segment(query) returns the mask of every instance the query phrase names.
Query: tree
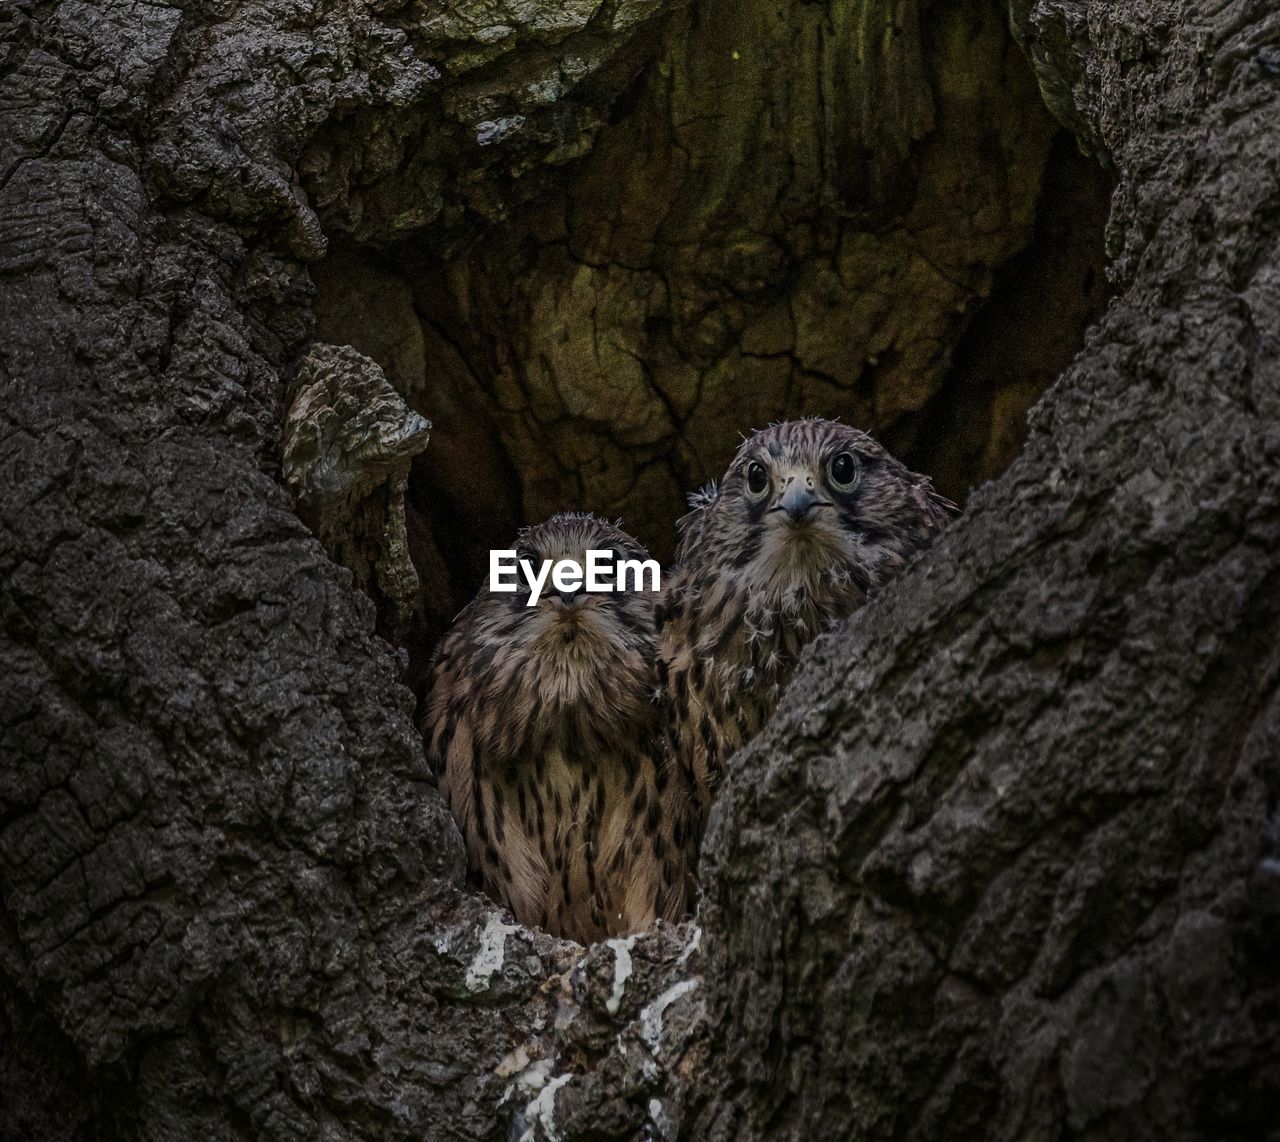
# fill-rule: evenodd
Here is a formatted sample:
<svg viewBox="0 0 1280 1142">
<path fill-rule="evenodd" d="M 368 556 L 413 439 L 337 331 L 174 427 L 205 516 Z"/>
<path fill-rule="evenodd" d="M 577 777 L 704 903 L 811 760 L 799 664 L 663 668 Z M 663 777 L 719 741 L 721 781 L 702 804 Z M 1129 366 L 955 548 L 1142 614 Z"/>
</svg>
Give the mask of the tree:
<svg viewBox="0 0 1280 1142">
<path fill-rule="evenodd" d="M 1035 413 L 1027 446 L 929 556 L 871 606 L 818 642 L 771 726 L 737 759 L 704 848 L 703 900 L 693 924 L 589 950 L 514 928 L 461 887 L 461 844 L 425 776 L 397 651 L 376 634 L 377 609 L 302 525 L 278 475 L 285 385 L 309 340 L 313 270 L 322 337 L 356 344 L 437 424 L 409 495 L 425 589 L 464 580 L 467 552 L 572 486 L 663 521 L 748 392 L 763 416 L 820 383 L 910 448 L 1002 263 L 1028 243 L 1053 133 L 989 6 L 618 3 L 436 8 L 407 4 L 140 6 L 120 0 L 17 0 L 0 15 L 0 368 L 3 372 L 0 687 L 0 1125 L 15 1137 L 562 1137 L 1267 1137 L 1280 1079 L 1276 1047 L 1280 900 L 1280 409 L 1276 151 L 1280 21 L 1265 3 L 1014 2 L 1011 22 L 1046 106 L 1117 179 L 1107 234 L 1115 298 Z M 936 276 L 908 274 L 915 259 L 837 254 L 902 248 L 911 232 L 891 203 L 973 220 L 958 170 L 1003 171 L 993 222 L 961 230 Z M 554 359 L 556 327 L 575 338 L 594 297 L 601 365 L 553 416 L 539 400 L 582 365 Z M 344 337 L 341 313 L 386 301 L 388 349 Z M 589 489 L 601 403 L 640 390 Z M 923 323 L 887 344 L 934 349 L 881 362 L 871 343 L 908 310 Z M 489 517 L 468 532 L 464 472 L 493 479 Z M 558 468 L 518 428 L 543 417 Z M 972 107 L 999 108 L 999 130 L 964 131 Z M 773 99 L 738 102 L 737 64 Z M 850 326 L 884 277 L 884 312 Z M 418 391 L 395 369 L 415 352 L 425 364 Z M 680 171 L 656 161 L 705 142 Z"/>
</svg>

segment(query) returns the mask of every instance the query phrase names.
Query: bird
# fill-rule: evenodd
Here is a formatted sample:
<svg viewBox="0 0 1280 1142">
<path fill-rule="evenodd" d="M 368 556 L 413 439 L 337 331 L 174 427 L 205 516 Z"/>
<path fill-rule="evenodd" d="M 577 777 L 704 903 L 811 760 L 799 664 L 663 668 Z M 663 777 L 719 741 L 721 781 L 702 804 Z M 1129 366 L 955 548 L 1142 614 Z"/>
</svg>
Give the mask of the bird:
<svg viewBox="0 0 1280 1142">
<path fill-rule="evenodd" d="M 795 670 L 801 649 L 831 624 L 858 609 L 946 527 L 959 508 L 934 490 L 928 478 L 911 471 L 862 430 L 815 416 L 776 424 L 745 437 L 721 481 L 707 485 L 689 498 L 690 512 L 680 520 L 675 563 L 654 616 L 659 640 L 658 672 L 671 765 L 692 792 L 694 822 L 682 828 L 697 847 L 712 799 L 731 755 L 762 728 Z"/>
<path fill-rule="evenodd" d="M 687 820 L 693 792 L 673 787 L 663 748 L 661 707 L 656 703 L 656 638 L 653 621 L 659 583 L 626 582 L 613 591 L 549 590 L 540 595 L 527 576 L 514 592 L 498 592 L 490 576 L 438 647 L 419 725 L 434 778 L 464 837 L 470 883 L 507 907 L 519 923 L 583 943 L 651 928 L 657 919 L 680 920 L 691 890 L 682 863 L 687 846 L 674 832 L 678 822 Z M 605 551 L 607 559 L 645 560 L 649 554 L 636 539 L 589 513 L 562 513 L 519 532 L 514 551 L 532 567 L 569 558 L 585 566 L 588 550 Z"/>
</svg>

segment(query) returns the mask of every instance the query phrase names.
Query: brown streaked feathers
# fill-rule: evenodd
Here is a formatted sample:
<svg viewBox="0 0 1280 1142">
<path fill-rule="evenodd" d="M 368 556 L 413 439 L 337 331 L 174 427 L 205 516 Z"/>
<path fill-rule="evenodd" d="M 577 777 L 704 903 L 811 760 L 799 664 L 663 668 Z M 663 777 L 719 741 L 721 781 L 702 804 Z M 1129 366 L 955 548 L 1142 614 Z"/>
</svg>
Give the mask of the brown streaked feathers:
<svg viewBox="0 0 1280 1142">
<path fill-rule="evenodd" d="M 688 831 L 696 850 L 711 799 L 728 757 L 761 729 L 794 671 L 800 650 L 832 622 L 851 613 L 900 572 L 913 554 L 929 545 L 953 516 L 956 507 L 933 490 L 928 479 L 907 469 L 864 432 L 816 417 L 776 425 L 745 439 L 719 486 L 709 485 L 689 499 L 693 510 L 682 520 L 677 562 L 658 612 L 660 682 L 668 711 L 671 754 L 679 767 L 675 778 L 696 788 L 697 820 Z"/>
<path fill-rule="evenodd" d="M 470 880 L 512 911 L 519 922 L 584 942 L 650 927 L 656 918 L 677 919 L 685 912 L 687 885 L 682 863 L 688 840 L 675 830 L 687 816 L 662 760 L 660 707 L 656 704 L 654 592 L 577 593 L 566 599 L 549 588 L 534 608 L 525 606 L 530 592 L 496 593 L 485 585 L 457 621 L 438 650 L 421 724 L 430 764 L 466 841 Z M 516 545 L 522 556 L 536 560 L 573 558 L 585 564 L 587 549 L 610 549 L 629 559 L 649 558 L 638 541 L 593 516 L 565 513 L 521 532 Z"/>
<path fill-rule="evenodd" d="M 808 419 L 775 425 L 745 440 L 722 480 L 691 496 L 674 568 L 661 592 L 580 594 L 568 601 L 549 590 L 536 607 L 525 607 L 528 591 L 502 595 L 484 588 L 462 614 L 438 651 L 421 726 L 433 771 L 466 839 L 471 880 L 513 911 L 518 921 L 584 942 L 683 917 L 710 802 L 729 756 L 759 731 L 794 673 L 800 653 L 824 628 L 860 607 L 945 528 L 956 508 L 864 433 L 833 421 Z M 636 540 L 590 515 L 561 515 L 521 533 L 517 545 L 526 558 L 584 560 L 586 549 L 611 548 L 630 559 L 648 557 Z"/>
</svg>

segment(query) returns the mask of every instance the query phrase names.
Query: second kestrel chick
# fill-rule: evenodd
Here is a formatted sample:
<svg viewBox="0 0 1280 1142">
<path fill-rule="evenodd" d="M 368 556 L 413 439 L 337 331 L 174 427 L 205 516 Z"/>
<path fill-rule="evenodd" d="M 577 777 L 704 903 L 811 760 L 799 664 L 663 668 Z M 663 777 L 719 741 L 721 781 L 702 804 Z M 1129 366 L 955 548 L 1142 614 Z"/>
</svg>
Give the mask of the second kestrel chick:
<svg viewBox="0 0 1280 1142">
<path fill-rule="evenodd" d="M 907 469 L 865 433 L 829 420 L 807 419 L 784 423 L 756 433 L 743 443 L 720 484 L 691 496 L 693 511 L 681 521 L 682 537 L 673 574 L 659 610 L 659 674 L 669 712 L 672 753 L 696 787 L 700 822 L 728 757 L 762 727 L 794 670 L 800 650 L 832 621 L 852 613 L 877 589 L 897 575 L 911 556 L 931 543 L 957 509 L 932 488 L 928 479 Z"/>
</svg>

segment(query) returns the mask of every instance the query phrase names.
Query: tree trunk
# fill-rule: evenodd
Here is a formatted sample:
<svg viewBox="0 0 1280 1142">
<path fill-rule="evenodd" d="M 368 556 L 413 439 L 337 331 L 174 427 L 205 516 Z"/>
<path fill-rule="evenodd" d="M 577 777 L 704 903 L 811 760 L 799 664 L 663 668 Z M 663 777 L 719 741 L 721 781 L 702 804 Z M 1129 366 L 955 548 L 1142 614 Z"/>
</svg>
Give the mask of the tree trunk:
<svg viewBox="0 0 1280 1142">
<path fill-rule="evenodd" d="M 13 0 L 0 14 L 0 488 L 0 1136 L 23 1138 L 1268 1138 L 1280 1093 L 1280 18 L 1267 3 L 1015 0 L 1010 14 L 973 2 L 456 4 Z M 662 547 L 684 491 L 722 465 L 734 433 L 800 410 L 856 416 L 903 452 L 948 463 L 959 486 L 998 472 L 1017 449 L 1034 369 L 1056 373 L 1100 299 L 1087 239 L 1049 224 L 1087 215 L 1107 184 L 1057 141 L 1046 108 L 1117 181 L 1107 231 L 1113 301 L 1035 412 L 1025 449 L 906 578 L 815 645 L 769 728 L 736 758 L 703 851 L 701 903 L 692 923 L 586 949 L 517 927 L 462 887 L 462 843 L 426 776 L 400 657 L 417 670 L 490 543 L 553 506 L 625 511 Z M 369 356 L 435 431 L 409 479 L 409 542 L 424 588 L 414 641 L 395 647 L 386 617 L 300 521 L 280 475 L 285 392 L 314 335 Z"/>
</svg>

